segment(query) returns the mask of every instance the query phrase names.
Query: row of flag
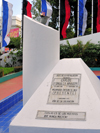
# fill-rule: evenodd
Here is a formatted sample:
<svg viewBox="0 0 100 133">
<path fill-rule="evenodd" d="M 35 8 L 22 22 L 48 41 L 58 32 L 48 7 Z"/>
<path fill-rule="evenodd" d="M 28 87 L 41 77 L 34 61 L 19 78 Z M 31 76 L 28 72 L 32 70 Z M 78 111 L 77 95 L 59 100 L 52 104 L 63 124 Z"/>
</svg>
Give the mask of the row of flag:
<svg viewBox="0 0 100 133">
<path fill-rule="evenodd" d="M 10 41 L 10 38 L 7 36 L 10 30 L 12 22 L 12 16 L 13 12 L 12 9 L 13 5 L 10 3 L 4 0 L 2 0 L 3 8 L 3 17 L 2 22 L 3 20 L 2 30 L 3 28 L 2 33 L 2 47 L 4 47 L 8 45 Z M 67 38 L 66 31 L 66 30 L 68 26 L 71 12 L 70 3 L 69 5 L 69 0 L 61 0 L 60 9 L 61 7 L 60 18 L 60 36 L 61 40 L 63 38 Z M 85 7 L 87 0 L 79 0 L 79 35 L 84 35 L 87 25 L 87 17 L 88 13 Z M 93 4 L 94 6 L 93 11 L 94 19 L 93 17 L 94 21 L 94 25 L 93 28 L 96 29 L 97 32 L 100 32 L 100 0 L 93 0 Z M 49 20 L 52 13 L 52 7 L 49 2 L 45 0 L 41 0 L 41 16 L 48 16 L 47 24 L 45 25 L 48 25 Z M 32 6 L 29 1 L 25 0 L 23 0 L 23 4 L 22 17 L 24 14 L 32 18 L 31 9 Z M 23 24 L 22 25 L 23 27 Z M 23 32 L 23 29 L 22 30 Z"/>
<path fill-rule="evenodd" d="M 3 13 L 2 22 L 3 20 L 2 27 L 2 47 L 4 47 L 8 45 L 10 41 L 10 38 L 7 36 L 11 28 L 12 22 L 12 16 L 13 12 L 12 9 L 13 5 L 7 1 L 6 0 L 2 0 L 3 9 Z M 46 16 L 48 17 L 46 25 L 48 25 L 50 17 L 51 17 L 52 11 L 52 7 L 49 2 L 45 0 L 41 0 L 41 15 Z M 23 4 L 22 15 L 22 39 L 23 37 L 23 15 L 27 15 L 28 17 L 32 18 L 31 10 L 32 4 L 30 4 L 30 2 L 26 0 L 23 0 Z"/>
<path fill-rule="evenodd" d="M 69 21 L 71 12 L 71 5 L 69 3 L 70 0 L 60 0 L 60 38 L 62 39 L 67 38 L 66 30 L 68 26 Z M 84 35 L 85 31 L 86 31 L 87 23 L 87 19 L 88 13 L 86 7 L 85 8 L 87 0 L 78 0 L 79 4 L 79 14 L 78 18 L 79 18 L 78 22 L 77 22 L 79 26 L 78 28 L 79 32 L 78 36 L 80 36 Z M 94 33 L 99 32 L 100 32 L 100 0 L 92 0 L 93 2 L 93 29 Z"/>
<path fill-rule="evenodd" d="M 12 19 L 13 11 L 12 9 L 13 5 L 7 1 L 3 0 L 2 0 L 3 10 L 2 25 L 2 47 L 4 47 L 8 45 L 10 41 L 10 38 L 7 36 L 10 31 L 12 23 Z M 31 9 L 32 5 L 26 0 L 23 0 L 23 8 L 22 15 L 24 15 L 24 14 L 32 18 Z"/>
</svg>

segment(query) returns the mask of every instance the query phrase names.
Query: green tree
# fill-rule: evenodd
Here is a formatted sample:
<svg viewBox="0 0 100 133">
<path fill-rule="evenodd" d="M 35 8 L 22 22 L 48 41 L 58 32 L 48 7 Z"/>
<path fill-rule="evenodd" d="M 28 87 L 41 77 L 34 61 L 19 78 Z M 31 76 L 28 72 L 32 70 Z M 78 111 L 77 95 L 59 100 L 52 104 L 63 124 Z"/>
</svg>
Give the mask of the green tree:
<svg viewBox="0 0 100 133">
<path fill-rule="evenodd" d="M 68 34 L 71 34 L 72 30 L 74 32 L 74 36 L 71 37 L 74 37 L 75 36 L 76 38 L 77 34 L 77 7 L 78 1 L 76 0 L 69 0 L 69 2 L 71 10 L 69 22 L 69 27 L 68 28 L 70 33 Z"/>
<path fill-rule="evenodd" d="M 58 29 L 59 15 L 59 0 L 48 0 L 49 3 L 50 1 L 51 7 L 52 5 L 53 12 L 49 25 L 49 26 L 55 28 L 53 29 Z M 32 14 L 35 15 L 35 19 L 36 18 L 40 16 L 41 8 L 41 0 L 36 0 L 38 1 L 34 0 L 32 2 L 33 6 L 32 7 Z"/>
<path fill-rule="evenodd" d="M 53 11 L 53 13 L 51 18 L 51 22 L 48 24 L 55 29 L 58 29 L 59 25 L 58 21 L 59 23 L 59 0 L 48 0 L 48 3 L 49 1 L 52 7 Z"/>
<path fill-rule="evenodd" d="M 74 32 L 72 27 L 69 26 L 66 31 L 67 35 L 67 37 L 68 39 L 73 38 L 74 38 L 75 32 Z"/>
<path fill-rule="evenodd" d="M 41 0 L 36 0 L 38 1 L 34 0 L 32 2 L 32 10 L 31 11 L 33 15 L 35 15 L 34 19 L 35 18 L 36 18 L 40 16 L 41 8 Z"/>
<path fill-rule="evenodd" d="M 20 48 L 22 45 L 21 41 L 21 37 L 20 36 L 15 38 L 14 37 L 10 38 L 10 42 L 9 45 L 5 46 L 8 47 L 11 49 L 11 48 L 15 48 L 20 49 Z"/>
</svg>

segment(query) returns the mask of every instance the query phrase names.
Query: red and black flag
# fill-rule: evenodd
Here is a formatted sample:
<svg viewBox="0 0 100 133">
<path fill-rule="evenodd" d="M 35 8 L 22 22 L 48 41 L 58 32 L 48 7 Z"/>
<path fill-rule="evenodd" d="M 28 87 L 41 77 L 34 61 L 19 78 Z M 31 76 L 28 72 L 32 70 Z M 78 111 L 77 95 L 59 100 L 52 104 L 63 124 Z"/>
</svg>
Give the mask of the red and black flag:
<svg viewBox="0 0 100 133">
<path fill-rule="evenodd" d="M 70 9 L 71 11 L 70 7 L 69 2 L 68 0 L 60 0 L 60 39 L 62 39 L 67 38 L 66 31 L 69 21 L 70 17 Z"/>
<path fill-rule="evenodd" d="M 23 0 L 23 9 L 22 14 L 25 15 L 26 15 L 32 18 L 31 10 L 32 4 L 30 4 L 30 2 L 26 0 Z"/>
<path fill-rule="evenodd" d="M 100 32 L 100 0 L 93 0 L 93 33 Z"/>
<path fill-rule="evenodd" d="M 23 15 L 27 15 L 28 17 L 32 18 L 31 9 L 32 5 L 26 0 L 23 0 L 22 11 L 22 45 L 23 43 L 23 23 L 24 25 Z"/>
</svg>

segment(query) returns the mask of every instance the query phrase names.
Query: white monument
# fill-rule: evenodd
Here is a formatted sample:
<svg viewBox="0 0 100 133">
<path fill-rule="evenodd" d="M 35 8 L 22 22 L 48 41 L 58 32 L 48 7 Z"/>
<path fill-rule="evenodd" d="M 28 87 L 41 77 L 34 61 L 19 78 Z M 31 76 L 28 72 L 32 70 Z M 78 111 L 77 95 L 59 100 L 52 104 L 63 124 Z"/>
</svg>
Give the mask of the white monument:
<svg viewBox="0 0 100 133">
<path fill-rule="evenodd" d="M 35 90 L 31 97 L 24 106 L 23 108 L 10 124 L 10 133 L 85 133 L 100 133 L 100 82 L 99 80 L 83 61 L 79 58 L 80 59 L 65 59 L 57 61 L 51 71 L 47 72 L 49 73 L 48 75 L 43 77 L 42 81 Z M 27 88 L 29 89 L 33 87 L 32 82 L 31 85 Z M 29 80 L 30 76 L 29 75 L 25 81 Z M 24 69 L 24 77 L 27 70 Z M 30 75 L 32 75 L 33 74 L 32 69 Z M 44 26 L 40 24 L 40 27 L 44 27 Z M 42 75 L 42 71 L 39 71 L 41 75 Z M 47 63 L 45 66 L 47 67 Z M 31 93 L 29 92 L 27 91 L 27 93 Z M 25 94 L 24 92 L 24 96 L 25 98 Z M 38 79 L 38 77 L 35 78 Z M 24 18 L 27 19 L 29 18 Z M 52 52 L 51 55 L 52 57 Z"/>
<path fill-rule="evenodd" d="M 52 69 L 59 60 L 59 32 L 50 27 L 44 25 L 26 16 L 24 18 L 24 27 L 23 44 L 23 103 L 25 104 L 29 99 L 42 82 L 44 79 Z"/>
</svg>

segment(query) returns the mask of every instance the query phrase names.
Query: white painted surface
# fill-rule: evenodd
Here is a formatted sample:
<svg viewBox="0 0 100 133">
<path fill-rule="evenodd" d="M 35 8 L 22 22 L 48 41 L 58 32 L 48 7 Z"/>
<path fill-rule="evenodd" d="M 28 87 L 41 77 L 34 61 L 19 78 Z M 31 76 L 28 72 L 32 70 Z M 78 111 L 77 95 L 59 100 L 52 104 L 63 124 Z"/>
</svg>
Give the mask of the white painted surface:
<svg viewBox="0 0 100 133">
<path fill-rule="evenodd" d="M 32 95 L 42 82 L 44 79 L 52 69 L 59 60 L 59 32 L 55 30 L 50 27 L 44 25 L 26 16 L 24 18 L 24 33 L 23 50 L 23 100 L 24 104 L 27 102 Z"/>
<path fill-rule="evenodd" d="M 35 92 L 20 112 L 11 123 L 10 128 L 10 133 L 58 133 L 100 133 L 100 82 L 98 78 L 95 75 L 86 65 L 80 58 L 78 59 L 66 59 L 60 60 L 57 64 L 52 70 Z M 81 77 L 80 96 L 79 105 L 57 105 L 47 104 L 48 97 L 51 85 L 52 78 L 55 73 L 67 74 L 71 73 L 71 74 L 75 73 L 77 74 L 78 73 L 82 75 Z M 74 121 L 46 120 L 42 120 L 36 119 L 36 115 L 38 110 L 58 111 L 69 111 L 82 112 L 86 112 L 86 121 Z"/>
<path fill-rule="evenodd" d="M 84 36 L 80 36 L 75 38 L 69 39 L 68 40 L 71 45 L 77 44 L 77 40 L 79 40 L 83 42 L 83 44 L 84 44 L 89 41 L 91 40 L 91 44 L 92 43 L 98 44 L 98 41 L 100 41 L 100 32 L 98 33 L 92 34 Z M 62 44 L 66 45 L 66 43 L 67 45 L 66 40 L 62 40 L 64 41 L 60 41 L 60 44 Z"/>
</svg>

